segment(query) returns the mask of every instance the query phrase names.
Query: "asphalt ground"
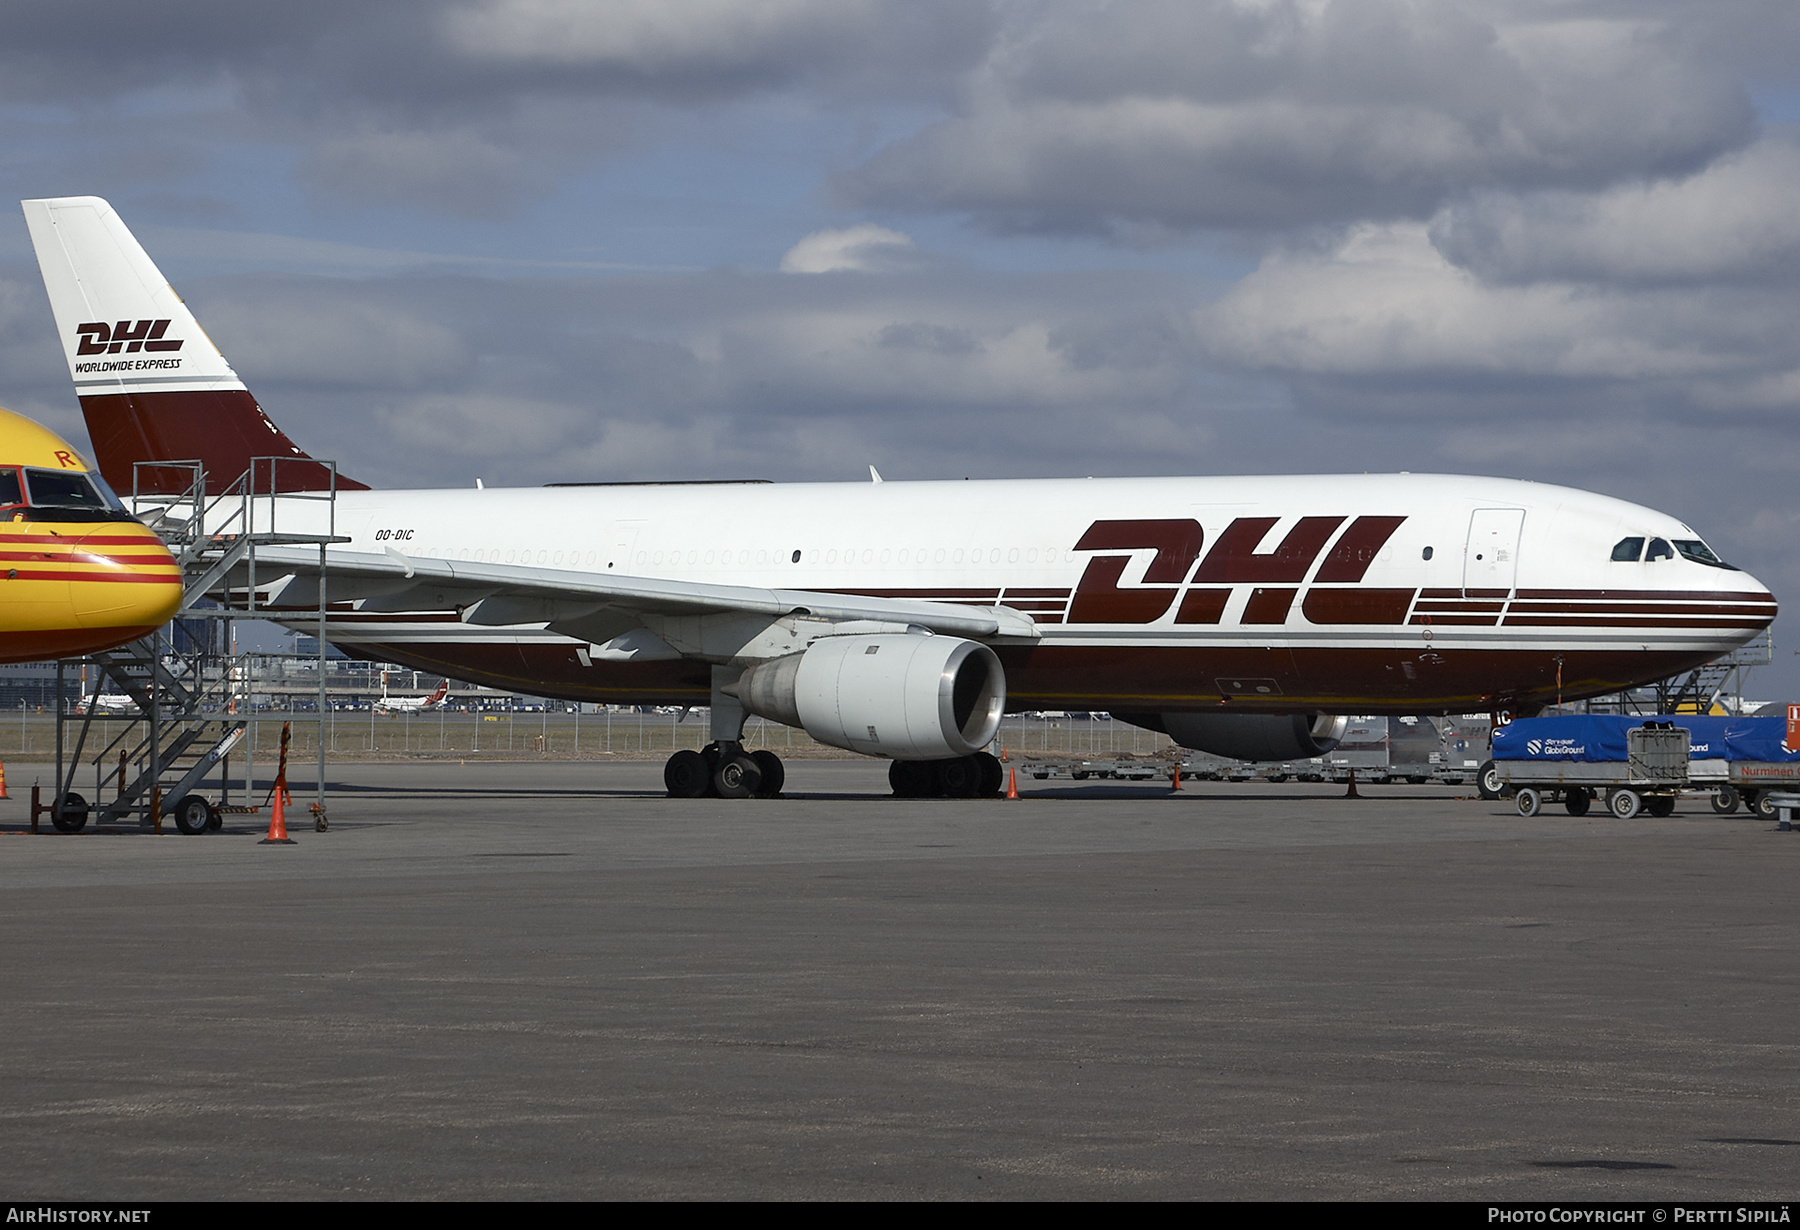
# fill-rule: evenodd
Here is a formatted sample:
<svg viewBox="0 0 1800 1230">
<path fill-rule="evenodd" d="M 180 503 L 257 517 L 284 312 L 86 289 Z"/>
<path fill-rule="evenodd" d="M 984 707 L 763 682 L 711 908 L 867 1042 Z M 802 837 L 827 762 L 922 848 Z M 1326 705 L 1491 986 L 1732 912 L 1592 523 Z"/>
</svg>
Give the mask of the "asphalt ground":
<svg viewBox="0 0 1800 1230">
<path fill-rule="evenodd" d="M 13 799 L 0 803 L 4 994 L 0 999 L 0 1195 L 16 1201 L 286 1198 L 1323 1198 L 1748 1200 L 1792 1198 L 1800 1168 L 1800 976 L 1792 908 L 1800 835 L 1691 804 L 1669 819 L 1518 815 L 1445 788 L 1305 786 L 1022 782 L 1019 802 L 887 799 L 883 765 L 795 761 L 782 801 L 668 801 L 655 764 L 357 764 L 332 769 L 331 831 L 315 834 L 297 809 L 293 847 L 258 845 L 263 821 L 231 817 L 224 833 L 195 837 L 94 827 L 76 836 L 24 833 L 31 766 L 9 765 Z"/>
</svg>

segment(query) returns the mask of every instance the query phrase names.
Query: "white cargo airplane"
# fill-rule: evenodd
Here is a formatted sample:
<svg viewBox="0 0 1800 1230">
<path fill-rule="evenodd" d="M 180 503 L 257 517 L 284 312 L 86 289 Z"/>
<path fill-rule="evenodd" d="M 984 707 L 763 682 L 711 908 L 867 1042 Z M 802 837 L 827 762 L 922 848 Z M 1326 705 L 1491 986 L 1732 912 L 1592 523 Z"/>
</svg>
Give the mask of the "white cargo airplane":
<svg viewBox="0 0 1800 1230">
<path fill-rule="evenodd" d="M 1249 759 L 1323 755 L 1343 730 L 1341 714 L 1524 711 L 1662 679 L 1740 646 L 1770 624 L 1778 608 L 1764 585 L 1720 560 L 1688 525 L 1646 507 L 1572 489 L 1497 478 L 1397 475 L 921 482 L 557 484 L 541 489 L 372 491 L 312 460 L 272 423 L 108 204 L 87 197 L 25 201 L 25 213 L 99 463 L 112 485 L 132 490 L 134 463 L 202 459 L 216 493 L 260 459 L 259 490 L 291 493 L 337 486 L 335 532 L 351 540 L 330 550 L 328 638 L 356 655 L 540 696 L 647 705 L 711 705 L 714 742 L 705 753 L 677 752 L 664 772 L 672 794 L 774 794 L 782 781 L 779 759 L 740 747 L 746 713 L 802 727 L 818 741 L 895 761 L 889 776 L 898 794 L 996 792 L 1000 766 L 985 752 L 1006 709 L 1106 710 L 1193 748 Z M 258 552 L 257 594 L 298 629 L 316 627 L 318 549 L 271 547 Z M 287 495 L 261 502 L 286 530 L 325 531 L 326 503 Z M 176 474 L 142 469 L 137 490 L 178 490 Z"/>
<path fill-rule="evenodd" d="M 442 706 L 448 698 L 449 680 L 443 680 L 431 694 L 421 697 L 391 697 L 387 689 L 387 675 L 385 671 L 381 675 L 381 697 L 374 702 L 373 708 L 379 712 L 407 713 L 428 711 Z"/>
</svg>

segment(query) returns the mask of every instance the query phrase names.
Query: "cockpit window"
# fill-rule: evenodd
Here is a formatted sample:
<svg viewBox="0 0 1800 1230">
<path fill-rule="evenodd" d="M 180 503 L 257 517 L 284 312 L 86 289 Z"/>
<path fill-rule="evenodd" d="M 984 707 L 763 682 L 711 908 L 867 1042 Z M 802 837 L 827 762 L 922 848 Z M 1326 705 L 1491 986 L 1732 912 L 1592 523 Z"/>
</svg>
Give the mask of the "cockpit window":
<svg viewBox="0 0 1800 1230">
<path fill-rule="evenodd" d="M 1623 539 L 1612 549 L 1611 560 L 1618 562 L 1637 562 L 1641 557 L 1645 539 L 1641 537 L 1628 537 Z"/>
<path fill-rule="evenodd" d="M 1724 562 L 1705 544 L 1698 540 L 1675 540 L 1673 545 L 1683 558 L 1704 565 L 1734 571 L 1739 571 L 1735 567 Z"/>
<path fill-rule="evenodd" d="M 1660 538 L 1652 538 L 1645 556 L 1645 562 L 1651 562 L 1663 559 L 1674 559 L 1675 553 L 1669 542 Z"/>
<path fill-rule="evenodd" d="M 38 506 L 93 508 L 100 509 L 109 506 L 85 474 L 28 468 L 25 473 L 32 504 Z"/>
<path fill-rule="evenodd" d="M 114 511 L 121 513 L 125 512 L 125 505 L 98 471 L 88 473 L 87 477 L 97 489 L 105 505 Z"/>
<path fill-rule="evenodd" d="M 10 468 L 0 469 L 0 507 L 18 505 L 24 502 L 17 470 Z"/>
</svg>

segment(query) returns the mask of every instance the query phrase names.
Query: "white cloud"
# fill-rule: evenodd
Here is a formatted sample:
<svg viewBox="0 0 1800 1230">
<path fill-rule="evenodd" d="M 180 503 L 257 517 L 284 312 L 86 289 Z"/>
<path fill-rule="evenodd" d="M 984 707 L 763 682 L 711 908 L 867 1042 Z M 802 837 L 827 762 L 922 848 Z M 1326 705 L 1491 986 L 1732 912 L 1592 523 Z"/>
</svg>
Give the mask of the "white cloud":
<svg viewBox="0 0 1800 1230">
<path fill-rule="evenodd" d="M 911 249 L 912 239 L 903 233 L 872 224 L 863 224 L 848 228 L 815 232 L 804 237 L 783 255 L 779 265 L 782 273 L 809 274 L 843 271 L 870 271 L 884 267 L 899 250 Z"/>
<path fill-rule="evenodd" d="M 1472 410 L 1488 401 L 1491 382 L 1561 387 L 1556 411 L 1564 412 L 1575 387 L 1597 383 L 1633 386 L 1638 403 L 1676 403 L 1688 408 L 1800 410 L 1793 372 L 1800 368 L 1800 338 L 1779 321 L 1791 320 L 1800 304 L 1793 289 L 1611 289 L 1563 279 L 1495 285 L 1452 263 L 1432 244 L 1427 223 L 1359 224 L 1328 250 L 1275 252 L 1218 302 L 1196 313 L 1197 326 L 1216 359 L 1295 378 L 1355 380 L 1366 389 L 1414 390 L 1422 378 L 1432 382 L 1440 408 Z M 1528 409 L 1535 398 L 1515 392 L 1515 404 Z"/>
<path fill-rule="evenodd" d="M 1444 210 L 1431 224 L 1432 240 L 1447 257 L 1491 280 L 1526 281 L 1549 278 L 1617 283 L 1791 279 L 1800 263 L 1800 146 L 1784 135 L 1766 138 L 1689 176 L 1629 182 L 1595 193 L 1484 193 Z"/>
<path fill-rule="evenodd" d="M 1753 117 L 1732 76 L 1688 53 L 1673 21 L 1626 7 L 1454 3 L 1448 0 L 1128 0 L 1103 6 L 1055 2 L 1024 8 L 967 88 L 958 114 L 892 144 L 838 180 L 839 191 L 858 205 L 971 211 L 1001 229 L 1133 233 L 1132 227 L 1279 229 L 1358 217 L 1427 217 L 1457 193 L 1486 186 L 1595 188 L 1624 178 L 1692 170 L 1748 138 Z"/>
</svg>

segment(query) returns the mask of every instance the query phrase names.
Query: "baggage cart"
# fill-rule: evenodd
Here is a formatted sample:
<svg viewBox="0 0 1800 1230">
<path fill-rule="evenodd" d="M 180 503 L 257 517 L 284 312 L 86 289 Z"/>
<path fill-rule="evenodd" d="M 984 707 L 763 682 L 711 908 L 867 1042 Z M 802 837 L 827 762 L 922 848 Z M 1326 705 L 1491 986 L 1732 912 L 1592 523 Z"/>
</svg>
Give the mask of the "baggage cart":
<svg viewBox="0 0 1800 1230">
<path fill-rule="evenodd" d="M 1644 812 L 1654 816 L 1672 815 L 1677 797 L 1689 784 L 1690 731 L 1671 722 L 1606 716 L 1522 719 L 1498 730 L 1494 738 L 1494 768 L 1500 782 L 1515 789 L 1515 806 L 1521 816 L 1537 816 L 1546 801 L 1561 801 L 1570 816 L 1586 815 L 1594 798 L 1601 798 L 1612 815 L 1626 820 Z"/>
</svg>

